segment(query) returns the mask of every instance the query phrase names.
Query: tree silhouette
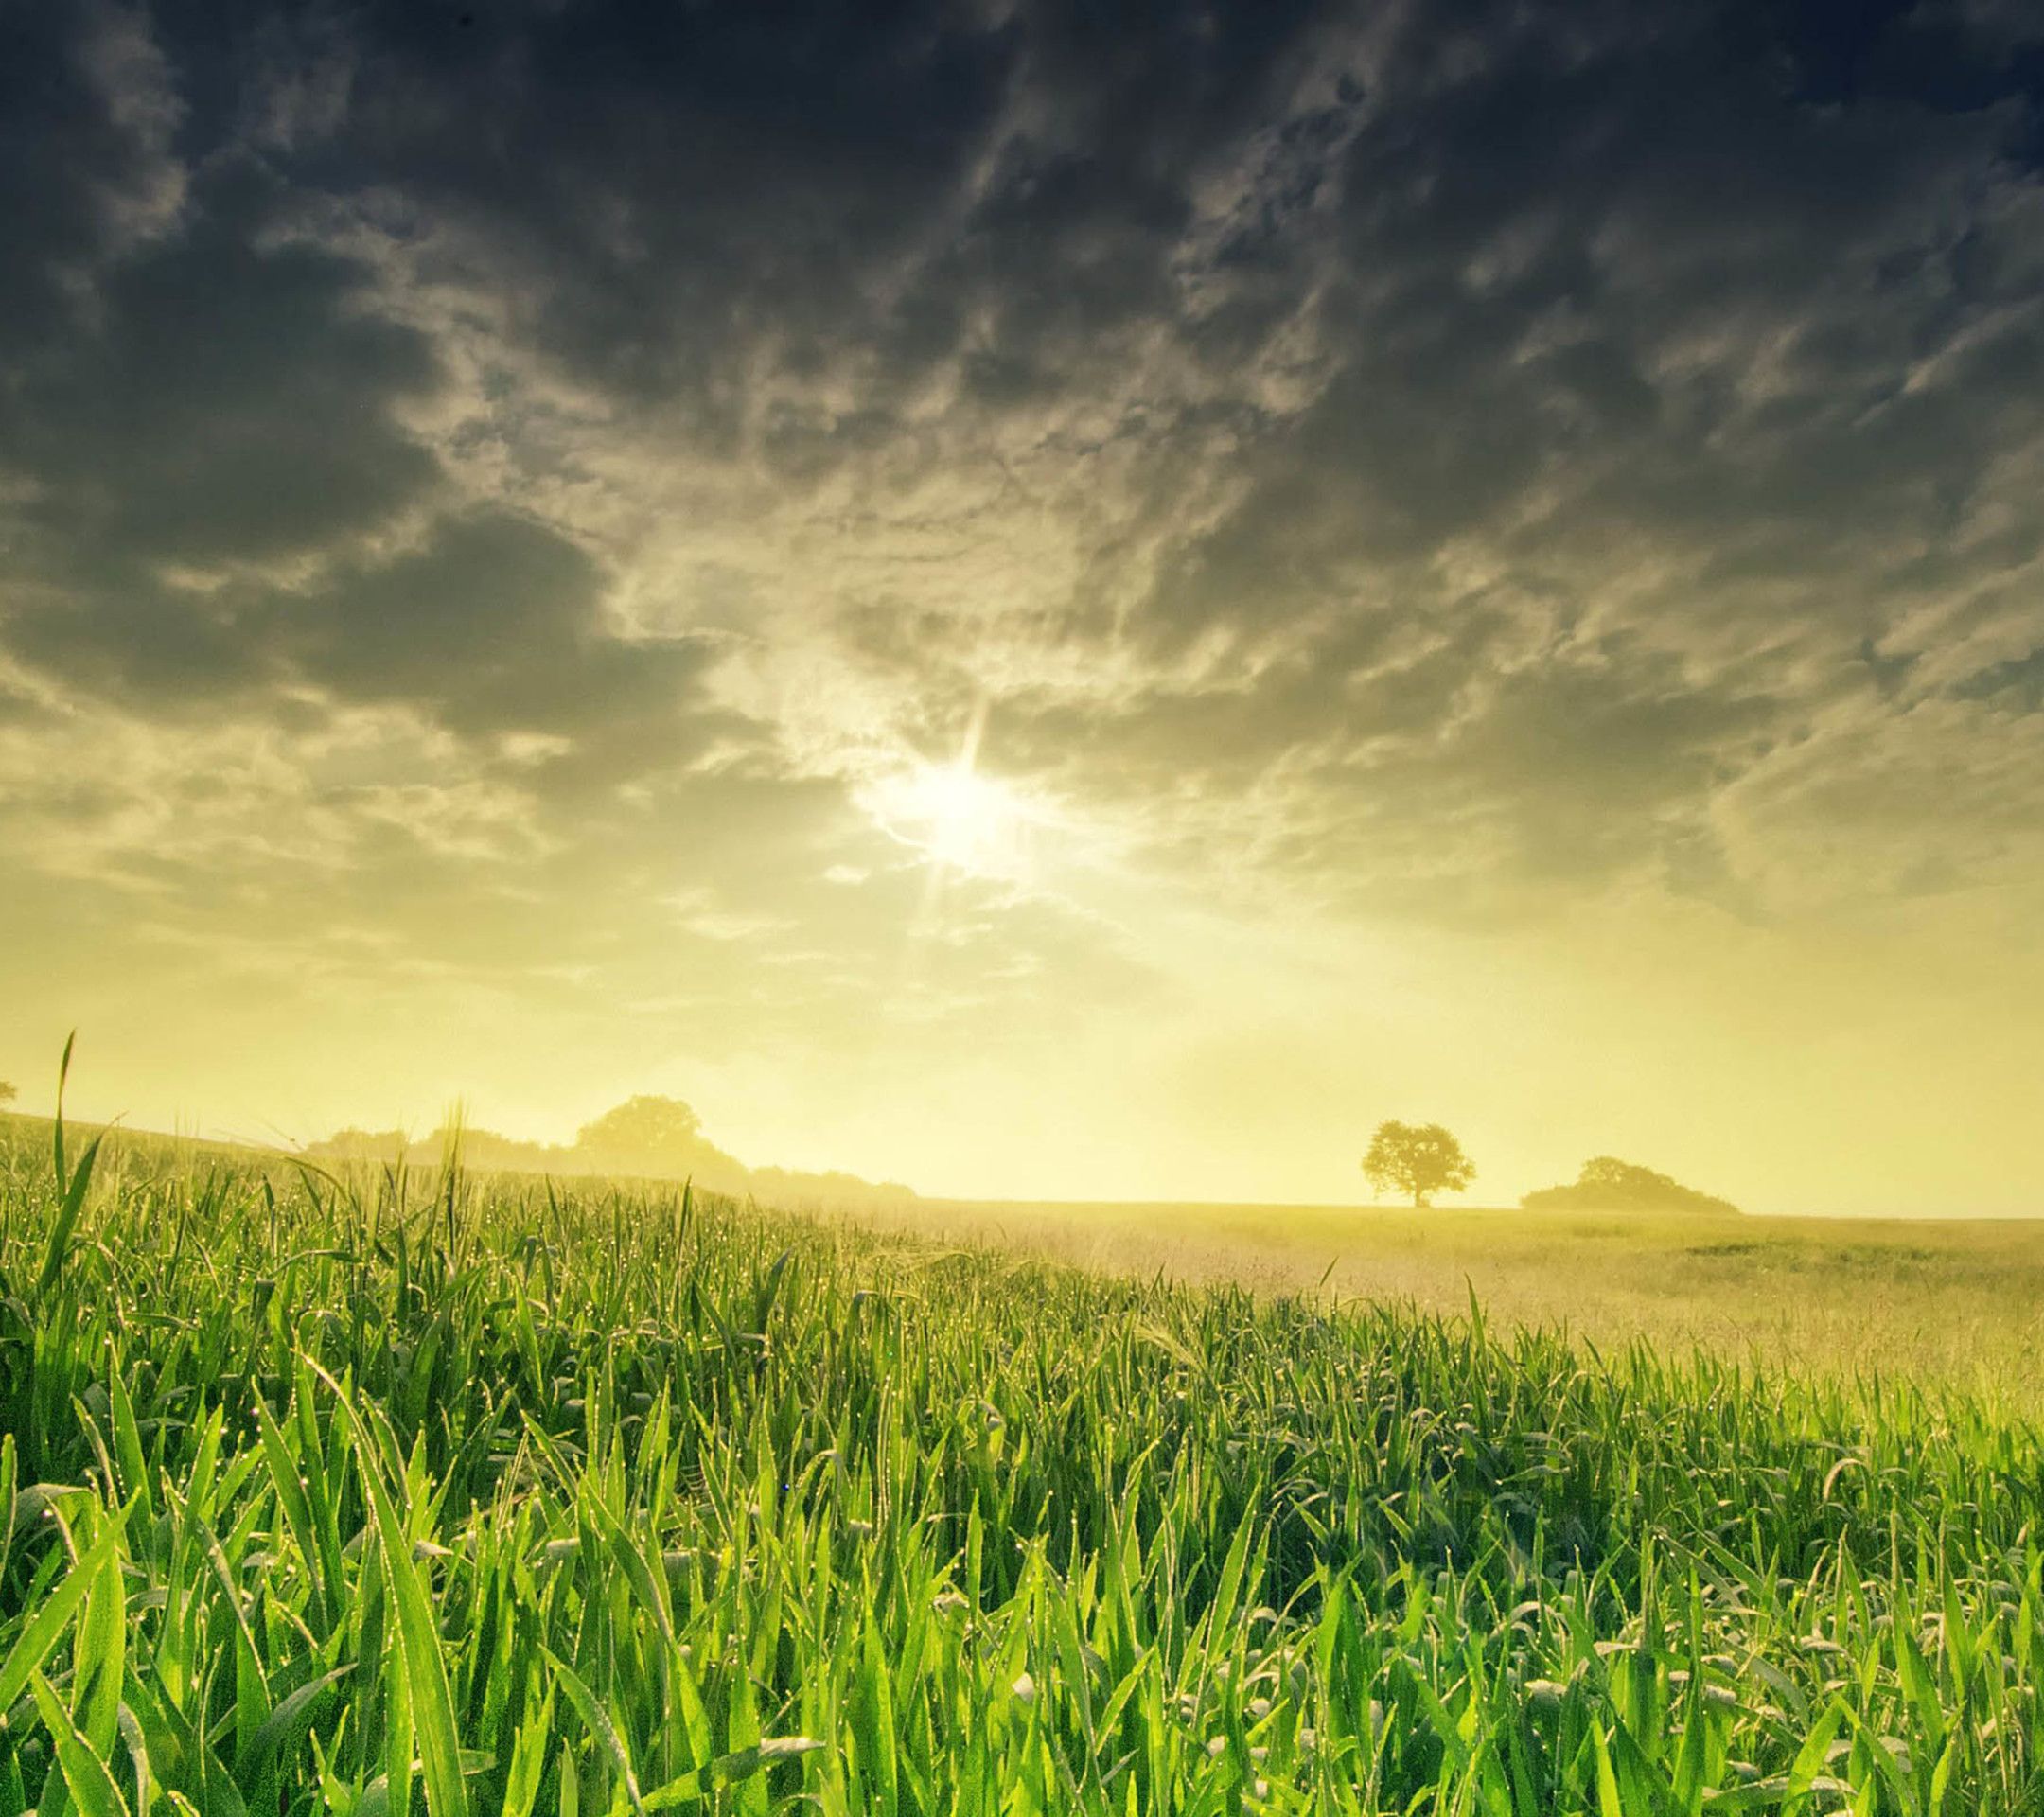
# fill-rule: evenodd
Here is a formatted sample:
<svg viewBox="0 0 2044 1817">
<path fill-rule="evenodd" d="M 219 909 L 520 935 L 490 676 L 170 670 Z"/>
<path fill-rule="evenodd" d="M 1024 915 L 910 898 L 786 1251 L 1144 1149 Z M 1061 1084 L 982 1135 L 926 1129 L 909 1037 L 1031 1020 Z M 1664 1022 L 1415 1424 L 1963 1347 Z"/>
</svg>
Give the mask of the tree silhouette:
<svg viewBox="0 0 2044 1817">
<path fill-rule="evenodd" d="M 1526 1192 L 1520 1203 L 1527 1209 L 1580 1209 L 1649 1212 L 1662 1210 L 1721 1213 L 1735 1213 L 1738 1208 L 1727 1200 L 1683 1186 L 1666 1174 L 1605 1155 L 1586 1160 L 1576 1182 Z"/>
<path fill-rule="evenodd" d="M 14 1100 L 18 1094 L 15 1086 L 10 1083 L 0 1079 L 0 1104 L 4 1104 Z"/>
<path fill-rule="evenodd" d="M 578 1131 L 577 1147 L 609 1151 L 654 1154 L 685 1151 L 700 1139 L 701 1124 L 699 1117 L 686 1102 L 662 1096 L 638 1095 L 614 1107 Z"/>
<path fill-rule="evenodd" d="M 659 1173 L 743 1173 L 742 1166 L 705 1138 L 698 1115 L 684 1101 L 655 1095 L 637 1095 L 580 1129 L 573 1150 L 578 1156 L 599 1165 Z"/>
<path fill-rule="evenodd" d="M 1419 1126 L 1388 1120 L 1379 1125 L 1361 1167 L 1374 1188 L 1381 1191 L 1393 1189 L 1410 1195 L 1415 1208 L 1424 1208 L 1436 1191 L 1462 1191 L 1475 1176 L 1475 1169 L 1452 1133 L 1436 1122 Z"/>
</svg>

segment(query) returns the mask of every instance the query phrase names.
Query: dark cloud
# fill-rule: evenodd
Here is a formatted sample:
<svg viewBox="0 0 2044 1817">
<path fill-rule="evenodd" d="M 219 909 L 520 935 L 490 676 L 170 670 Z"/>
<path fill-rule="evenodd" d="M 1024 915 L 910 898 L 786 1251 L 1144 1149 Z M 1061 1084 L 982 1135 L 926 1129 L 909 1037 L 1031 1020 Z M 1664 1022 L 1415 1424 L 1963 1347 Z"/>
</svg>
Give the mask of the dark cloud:
<svg viewBox="0 0 2044 1817">
<path fill-rule="evenodd" d="M 0 449 L 5 450 L 0 516 L 15 561 L 0 607 L 0 649 L 61 685 L 160 719 L 232 713 L 304 729 L 307 688 L 337 704 L 406 705 L 456 735 L 485 741 L 526 732 L 556 740 L 524 767 L 562 788 L 685 762 L 712 735 L 740 730 L 695 700 L 708 651 L 699 641 L 621 639 L 605 616 L 611 576 L 578 542 L 525 514 L 462 503 L 436 450 L 409 416 L 443 397 L 449 377 L 432 333 L 399 316 L 375 264 L 306 232 L 302 197 L 259 150 L 233 140 L 211 144 L 182 104 L 122 92 L 123 81 L 172 82 L 192 62 L 150 39 L 140 16 L 79 13 L 69 40 L 39 47 L 55 79 L 43 131 L 67 140 L 44 175 L 64 203 L 28 212 L 9 272 L 24 306 L 9 318 L 0 356 Z M 132 232 L 117 231 L 118 185 L 172 202 Z M 189 169 L 167 149 L 182 135 Z"/>
<path fill-rule="evenodd" d="M 548 787 L 609 787 L 759 733 L 708 702 L 720 654 L 800 654 L 875 683 L 883 731 L 937 750 L 992 697 L 990 759 L 1093 798 L 1157 794 L 1225 816 L 1251 803 L 1271 861 L 1349 875 L 1456 862 L 1526 880 L 1722 869 L 1708 820 L 1726 783 L 1836 710 L 1897 714 L 1939 688 L 2011 705 L 2034 696 L 2024 581 L 2044 540 L 2027 499 L 2044 428 L 2044 48 L 1999 5 L 1479 7 L 905 4 L 883 7 L 11 9 L 0 26 L 0 168 L 18 244 L 0 278 L 0 517 L 10 562 L 0 644 L 36 676 L 140 715 L 397 706 L 475 750 L 523 733 Z M 651 637 L 622 615 L 644 523 L 748 546 L 743 633 L 712 643 L 655 580 Z M 958 596 L 959 553 L 1010 537 L 1021 569 L 997 605 Z M 663 520 L 667 467 L 729 484 L 735 522 Z M 1048 521 L 1069 551 L 1054 573 L 1021 528 Z"/>
<path fill-rule="evenodd" d="M 456 733 L 476 737 L 525 732 L 562 741 L 537 767 L 552 785 L 622 780 L 684 764 L 714 736 L 738 737 L 747 730 L 737 716 L 706 711 L 696 695 L 714 648 L 699 638 L 627 640 L 608 626 L 603 609 L 609 579 L 593 556 L 554 530 L 512 513 L 484 508 L 440 519 L 423 542 L 389 557 L 354 562 L 276 609 L 263 634 L 303 679 L 343 699 L 414 705 Z"/>
<path fill-rule="evenodd" d="M 1621 28 L 1517 27 L 1454 48 L 1417 26 L 1389 57 L 1343 169 L 1342 254 L 1324 318 L 1334 376 L 1309 408 L 1243 452 L 1252 484 L 1231 516 L 1187 547 L 1157 591 L 1159 630 L 1181 635 L 1216 614 L 1289 613 L 1351 587 L 1358 571 L 1427 561 L 1458 538 L 1480 537 L 1531 572 L 1596 534 L 1651 537 L 1799 573 L 1902 511 L 1933 533 L 2000 451 L 2035 434 L 2035 316 L 1968 349 L 1966 335 L 2001 308 L 2035 303 L 2034 270 L 1994 271 L 2011 253 L 1980 202 L 2011 121 L 1872 106 L 1864 115 L 1812 107 L 1770 59 L 1735 56 L 1723 23 L 1700 10 Z M 1910 374 L 1947 348 L 1955 358 L 1937 384 L 1904 394 Z"/>
<path fill-rule="evenodd" d="M 0 356 L 11 361 L 62 328 L 76 313 L 78 280 L 127 237 L 174 200 L 174 175 L 165 162 L 164 142 L 175 123 L 175 97 L 150 94 L 154 75 L 115 13 L 89 20 L 66 8 L 14 5 L 0 12 L 0 218 L 8 221 L 9 256 L 0 265 Z"/>
<path fill-rule="evenodd" d="M 1143 690 L 1108 710 L 1057 708 L 1031 760 L 1084 747 L 1092 775 L 1139 775 L 1150 787 L 1232 798 L 1259 774 L 1295 780 L 1268 838 L 1308 871 L 1352 865 L 1391 884 L 1462 850 L 1472 871 L 1528 879 L 1665 865 L 1672 840 L 1700 841 L 1715 791 L 1841 693 L 1892 694 L 1909 658 L 1869 669 L 1859 653 L 1907 630 L 1930 601 L 1993 589 L 2035 557 L 2035 518 L 2007 519 L 2007 467 L 2039 443 L 2043 341 L 2034 185 L 2019 166 L 2035 104 L 2030 65 L 1980 57 L 1971 87 L 1859 76 L 1807 65 L 1822 23 L 1630 10 L 1496 17 L 1463 35 L 1417 21 L 1378 62 L 1339 170 L 1339 230 L 1317 311 L 1328 378 L 1308 404 L 1234 441 L 1235 503 L 1167 551 L 1126 637 L 1154 663 L 1209 656 L 1200 682 Z M 1856 71 L 1888 55 L 1877 20 L 1840 53 Z M 1379 652 L 1395 636 L 1427 654 L 1386 663 Z M 1337 837 L 1342 825 L 1368 826 L 1378 850 Z"/>
<path fill-rule="evenodd" d="M 2021 712 L 2034 713 L 2044 711 L 2044 647 L 2038 647 L 2022 656 L 1995 662 L 1971 675 L 1956 691 L 1962 697 L 1979 699 Z"/>
<path fill-rule="evenodd" d="M 1330 9 L 1302 0 L 1247 8 L 1006 7 L 907 0 L 853 10 L 788 5 L 740 8 L 371 7 L 221 37 L 191 54 L 240 75 L 232 118 L 277 120 L 266 155 L 318 193 L 379 196 L 432 245 L 440 269 L 489 290 L 530 344 L 626 404 L 683 426 L 702 446 L 731 450 L 754 432 L 758 388 L 829 379 L 856 403 L 828 415 L 850 456 L 933 378 L 957 379 L 966 398 L 993 410 L 1063 395 L 1078 375 L 1181 308 L 1173 262 L 1195 206 L 1190 186 L 1280 114 Z M 1212 353 L 1231 358 L 1248 328 L 1242 324 Z M 1249 261 L 1246 233 L 1229 256 Z"/>
<path fill-rule="evenodd" d="M 210 710 L 279 676 L 261 630 L 273 591 L 250 581 L 251 571 L 289 571 L 429 503 L 441 487 L 441 463 L 400 418 L 437 393 L 443 374 L 430 337 L 381 308 L 374 271 L 362 260 L 291 233 L 291 198 L 273 174 L 230 145 L 194 163 L 176 154 L 188 121 L 177 62 L 150 35 L 146 16 L 113 9 L 9 9 L 10 27 L 31 14 L 56 33 L 25 66 L 44 79 L 28 87 L 44 120 L 23 177 L 35 197 L 10 239 L 8 280 L 29 306 L 0 312 L 0 529 L 10 557 L 0 607 L 0 647 L 63 684 L 170 716 Z"/>
<path fill-rule="evenodd" d="M 390 185 L 458 238 L 449 255 L 476 261 L 481 281 L 501 286 L 535 344 L 626 398 L 682 415 L 696 436 L 726 445 L 740 430 L 760 357 L 798 376 L 838 361 L 849 332 L 912 364 L 920 347 L 948 344 L 958 329 L 941 308 L 888 307 L 890 272 L 940 223 L 1000 107 L 1014 60 L 1011 32 L 977 25 L 969 9 L 915 5 L 845 11 L 772 7 L 628 9 L 597 19 L 580 8 L 488 8 L 467 28 L 445 8 L 368 9 L 349 35 L 353 97 L 340 139 L 312 161 L 348 180 Z"/>
<path fill-rule="evenodd" d="M 263 245 L 269 188 L 256 171 L 236 169 L 197 185 L 181 229 L 101 271 L 64 333 L 19 359 L 0 418 L 9 460 L 34 478 L 39 495 L 23 513 L 29 527 L 102 565 L 122 561 L 204 564 L 268 561 L 324 547 L 420 501 L 438 478 L 437 462 L 396 420 L 399 406 L 430 397 L 439 375 L 427 337 L 374 312 L 370 274 L 360 262 L 302 242 Z"/>
</svg>

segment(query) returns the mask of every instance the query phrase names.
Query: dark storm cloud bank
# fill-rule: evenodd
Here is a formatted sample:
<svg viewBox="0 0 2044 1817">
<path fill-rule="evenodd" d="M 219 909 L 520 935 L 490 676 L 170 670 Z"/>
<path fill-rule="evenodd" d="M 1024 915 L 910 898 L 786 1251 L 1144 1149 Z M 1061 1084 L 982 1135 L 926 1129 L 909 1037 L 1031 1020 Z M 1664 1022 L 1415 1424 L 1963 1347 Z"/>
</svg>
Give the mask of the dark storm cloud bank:
<svg viewBox="0 0 2044 1817">
<path fill-rule="evenodd" d="M 19 254 L 0 275 L 0 499 L 11 565 L 0 641 L 35 673 L 146 714 L 256 709 L 284 688 L 413 708 L 462 739 L 542 733 L 563 775 L 612 783 L 739 729 L 700 704 L 712 645 L 616 635 L 609 551 L 537 500 L 478 497 L 434 419 L 458 404 L 505 435 L 497 391 L 537 370 L 597 398 L 611 429 L 874 510 L 908 481 L 1034 458 L 1103 503 L 1070 579 L 1013 611 L 1003 636 L 1090 656 L 1118 679 L 1095 692 L 990 676 L 984 618 L 910 589 L 817 591 L 802 631 L 895 686 L 904 730 L 940 735 L 995 695 L 993 758 L 1088 792 L 1256 803 L 1272 862 L 1395 875 L 1439 869 L 1607 876 L 1645 861 L 1681 881 L 1721 874 L 1704 817 L 1720 788 L 1840 707 L 1900 714 L 1931 690 L 2001 715 L 2034 699 L 2040 361 L 2040 45 L 2019 10 L 1986 7 L 1421 9 L 1316 7 L 427 7 L 9 11 L 0 133 Z M 463 379 L 451 345 L 483 319 L 502 363 Z M 1013 510 L 1056 509 L 1018 479 Z"/>
<path fill-rule="evenodd" d="M 743 432 L 749 383 L 844 372 L 858 390 L 857 405 L 828 419 L 854 457 L 937 367 L 960 367 L 967 399 L 993 406 L 1067 391 L 1101 358 L 1100 341 L 1173 312 L 1172 255 L 1193 211 L 1189 188 L 1208 161 L 1263 126 L 1299 71 L 1317 9 L 1290 0 L 1238 9 L 925 4 L 885 6 L 482 10 L 469 27 L 445 9 L 393 8 L 362 20 L 346 45 L 308 53 L 346 59 L 351 97 L 343 155 L 366 181 L 390 181 L 420 206 L 478 235 L 479 256 L 519 283 L 522 325 L 545 348 L 637 402 L 675 412 L 714 445 Z M 765 452 L 801 466 L 819 422 L 799 410 L 764 424 Z"/>
<path fill-rule="evenodd" d="M 8 109 L 26 207 L 0 333 L 0 513 L 9 558 L 0 610 L 0 648 L 67 694 L 172 720 L 234 714 L 304 726 L 307 693 L 334 704 L 406 705 L 463 739 L 525 733 L 558 742 L 521 771 L 557 781 L 621 780 L 684 759 L 731 724 L 696 701 L 708 646 L 696 638 L 625 639 L 606 622 L 610 578 L 600 559 L 566 532 L 513 506 L 461 495 L 415 413 L 432 413 L 450 385 L 433 330 L 405 318 L 376 263 L 308 231 L 308 190 L 247 128 L 249 92 L 223 98 L 217 69 L 138 13 L 83 9 L 58 34 L 54 9 L 9 15 L 20 110 Z"/>
</svg>

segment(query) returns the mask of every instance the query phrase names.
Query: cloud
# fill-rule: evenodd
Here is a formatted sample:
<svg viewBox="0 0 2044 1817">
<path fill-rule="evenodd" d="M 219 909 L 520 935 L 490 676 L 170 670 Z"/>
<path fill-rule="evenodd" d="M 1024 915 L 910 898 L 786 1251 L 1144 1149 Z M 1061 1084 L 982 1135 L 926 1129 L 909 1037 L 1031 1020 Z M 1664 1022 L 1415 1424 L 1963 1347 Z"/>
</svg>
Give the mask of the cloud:
<svg viewBox="0 0 2044 1817">
<path fill-rule="evenodd" d="M 195 15 L 109 8 L 10 14 L 0 134 L 19 252 L 0 276 L 0 713 L 19 814 L 96 825 L 105 851 L 209 839 L 215 821 L 177 767 L 224 763 L 228 822 L 301 820 L 325 861 L 387 868 L 403 839 L 567 891 L 574 861 L 676 894 L 632 844 L 683 838 L 677 803 L 742 803 L 762 858 L 708 909 L 752 946 L 872 955 L 798 900 L 900 906 L 855 803 L 876 769 L 952 755 L 983 719 L 981 760 L 1146 876 L 1348 914 L 1495 923 L 1602 892 L 1687 893 L 1756 916 L 1809 905 L 1791 860 L 1809 817 L 1833 813 L 1854 851 L 1935 837 L 1931 796 L 1995 839 L 2034 758 L 2044 318 L 2038 62 L 2019 9 L 1476 8 L 1289 4 L 1153 10 L 928 2 L 880 9 L 379 7 Z M 1074 860 L 1006 923 L 1028 952 L 1027 916 L 1080 916 L 1090 885 Z M 1837 873 L 1904 893 L 1929 873 L 1866 857 Z M 312 862 L 294 834 L 264 861 Z"/>
<path fill-rule="evenodd" d="M 398 419 L 401 406 L 432 395 L 438 364 L 424 334 L 371 311 L 372 273 L 359 262 L 298 240 L 265 244 L 270 187 L 256 171 L 230 167 L 199 184 L 181 231 L 110 264 L 52 344 L 20 355 L 7 404 L 9 458 L 35 485 L 26 526 L 109 569 L 146 561 L 203 569 L 220 563 L 275 563 L 386 520 L 432 488 L 437 464 Z"/>
<path fill-rule="evenodd" d="M 19 233 L 9 264 L 11 304 L 0 332 L 0 528 L 9 558 L 0 595 L 0 650 L 17 743 L 33 734 L 44 758 L 16 769 L 11 805 L 35 820 L 61 803 L 79 822 L 69 865 L 85 850 L 134 852 L 138 828 L 191 852 L 209 845 L 199 792 L 160 767 L 225 740 L 301 777 L 306 795 L 363 722 L 397 729 L 419 767 L 326 796 L 302 834 L 265 848 L 278 863 L 308 849 L 371 851 L 382 827 L 476 856 L 532 845 L 471 829 L 694 761 L 714 739 L 743 742 L 744 727 L 699 697 L 713 652 L 700 639 L 637 634 L 615 618 L 613 569 L 573 529 L 501 496 L 479 496 L 464 465 L 478 409 L 452 324 L 414 312 L 382 240 L 336 229 L 330 212 L 285 170 L 278 141 L 317 129 L 304 107 L 249 135 L 241 110 L 222 107 L 201 44 L 158 41 L 144 14 L 108 9 L 71 15 L 69 36 L 16 48 L 49 78 L 23 97 L 37 126 Z M 162 784 L 140 817 L 123 803 L 145 773 Z M 77 767 L 68 787 L 48 781 L 58 751 Z M 351 816 L 361 837 L 309 835 Z M 210 793 L 250 804 L 231 780 Z"/>
<path fill-rule="evenodd" d="M 0 26 L 0 195 L 9 225 L 10 256 L 0 274 L 0 347 L 9 354 L 61 328 L 75 313 L 79 276 L 122 245 L 143 238 L 177 214 L 184 174 L 168 149 L 183 110 L 150 38 L 134 18 L 110 10 L 81 16 L 57 8 L 11 9 Z"/>
<path fill-rule="evenodd" d="M 1867 756 L 1842 727 L 1869 714 L 1907 751 L 1925 689 L 1967 685 L 1966 648 L 2035 645 L 2035 516 L 2016 502 L 2034 478 L 2038 432 L 2037 181 L 2021 160 L 2034 103 L 2016 70 L 1985 87 L 1911 81 L 1874 32 L 1847 59 L 1886 72 L 1841 110 L 1800 27 L 1778 35 L 1733 14 L 1609 12 L 1559 23 L 1502 14 L 1459 37 L 1414 26 L 1377 38 L 1313 187 L 1323 200 L 1285 266 L 1313 302 L 1287 353 L 1310 380 L 1276 408 L 1245 388 L 1225 440 L 1198 453 L 1220 478 L 1141 499 L 1077 592 L 1111 591 L 1102 571 L 1143 552 L 1132 600 L 1102 621 L 1043 609 L 1042 635 L 1091 643 L 1097 680 L 1001 689 L 1001 639 L 962 615 L 868 609 L 845 620 L 856 654 L 952 715 L 992 694 L 990 751 L 1066 783 L 1172 804 L 1147 819 L 1158 838 L 1198 856 L 1218 837 L 1315 880 L 1429 905 L 1558 883 L 1693 874 L 1719 793 L 1782 746 L 1847 773 Z M 1188 461 L 1188 435 L 1153 412 L 1154 467 Z M 1276 362 L 1277 339 L 1247 344 L 1253 362 Z"/>
</svg>

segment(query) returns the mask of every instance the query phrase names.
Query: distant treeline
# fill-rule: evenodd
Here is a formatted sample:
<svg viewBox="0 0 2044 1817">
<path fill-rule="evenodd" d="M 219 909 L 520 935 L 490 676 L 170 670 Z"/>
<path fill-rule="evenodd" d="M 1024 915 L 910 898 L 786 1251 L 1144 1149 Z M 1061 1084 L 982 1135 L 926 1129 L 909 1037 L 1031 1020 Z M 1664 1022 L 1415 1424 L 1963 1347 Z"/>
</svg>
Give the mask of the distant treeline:
<svg viewBox="0 0 2044 1817">
<path fill-rule="evenodd" d="M 911 1200 L 913 1189 L 894 1181 L 876 1183 L 838 1171 L 817 1172 L 749 1166 L 705 1137 L 697 1115 L 683 1100 L 639 1095 L 583 1127 L 572 1144 L 550 1144 L 520 1140 L 485 1129 L 449 1124 L 417 1140 L 397 1130 L 344 1129 L 303 1151 L 314 1159 L 437 1166 L 454 1143 L 465 1165 L 491 1170 L 584 1175 L 624 1175 L 691 1180 L 707 1190 L 785 1204 L 810 1200 L 848 1203 Z"/>
<path fill-rule="evenodd" d="M 1683 1185 L 1665 1173 L 1607 1155 L 1595 1157 L 1585 1162 L 1576 1182 L 1530 1191 L 1520 1201 L 1525 1208 L 1541 1210 L 1670 1211 L 1736 1214 L 1739 1208 L 1726 1200 Z"/>
</svg>

